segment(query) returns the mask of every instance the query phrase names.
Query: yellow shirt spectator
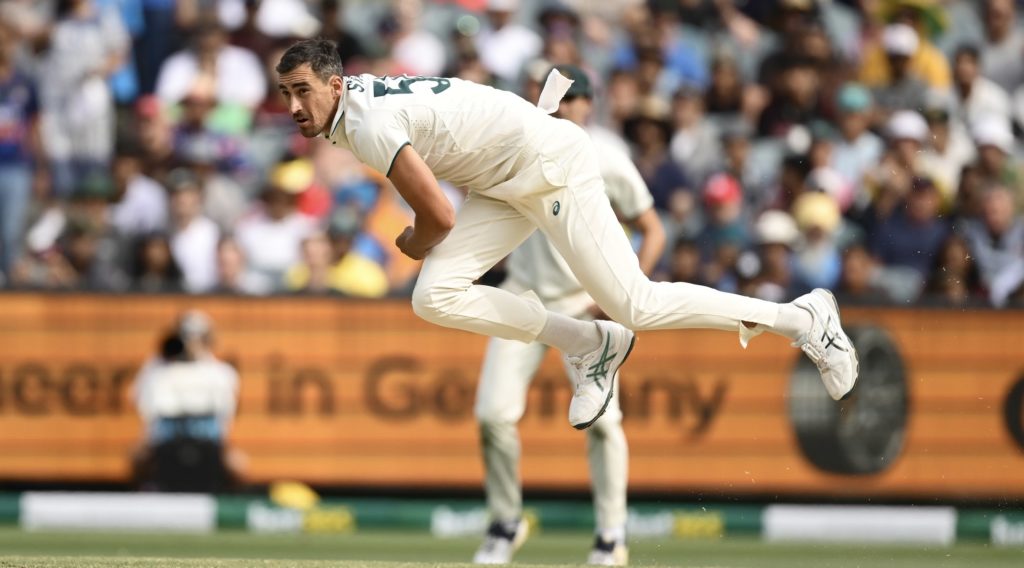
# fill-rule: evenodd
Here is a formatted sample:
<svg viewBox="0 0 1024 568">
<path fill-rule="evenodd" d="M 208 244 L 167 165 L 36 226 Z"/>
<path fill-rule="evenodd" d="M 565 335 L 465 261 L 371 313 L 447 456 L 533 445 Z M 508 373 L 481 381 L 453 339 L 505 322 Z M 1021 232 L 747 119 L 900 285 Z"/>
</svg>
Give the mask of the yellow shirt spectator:
<svg viewBox="0 0 1024 568">
<path fill-rule="evenodd" d="M 904 24 L 895 24 L 887 27 L 880 38 L 873 41 L 865 46 L 859 76 L 862 83 L 872 87 L 888 85 L 893 79 L 889 61 L 889 55 L 910 56 L 909 71 L 918 77 L 933 89 L 946 90 L 951 87 L 951 72 L 948 61 L 944 55 L 936 46 L 926 39 L 922 39 L 912 28 Z"/>
<path fill-rule="evenodd" d="M 326 288 L 351 297 L 368 298 L 382 298 L 388 293 L 388 281 L 384 270 L 375 262 L 356 253 L 349 253 L 336 263 L 330 267 L 326 274 Z M 290 268 L 286 276 L 286 283 L 289 290 L 294 291 L 303 291 L 309 289 L 311 281 L 311 270 L 307 264 L 303 263 Z"/>
</svg>

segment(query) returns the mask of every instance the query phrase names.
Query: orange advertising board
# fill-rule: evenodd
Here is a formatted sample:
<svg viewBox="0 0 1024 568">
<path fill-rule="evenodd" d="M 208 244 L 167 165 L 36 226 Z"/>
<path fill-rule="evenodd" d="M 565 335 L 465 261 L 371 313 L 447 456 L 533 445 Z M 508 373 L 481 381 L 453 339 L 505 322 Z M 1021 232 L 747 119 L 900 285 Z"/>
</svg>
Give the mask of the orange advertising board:
<svg viewBox="0 0 1024 568">
<path fill-rule="evenodd" d="M 486 338 L 433 326 L 414 317 L 406 301 L 362 302 L 323 298 L 227 298 L 7 294 L 0 297 L 0 481 L 124 482 L 130 477 L 130 455 L 143 433 L 129 393 L 136 372 L 180 310 L 197 307 L 210 314 L 217 328 L 217 353 L 237 366 L 241 376 L 240 409 L 229 439 L 248 456 L 247 477 L 254 484 L 289 478 L 329 486 L 472 488 L 480 485 L 482 470 L 473 410 L 474 389 Z M 780 338 L 763 335 L 742 351 L 734 334 L 709 331 L 643 332 L 621 378 L 626 431 L 630 444 L 630 488 L 640 492 L 700 492 L 706 495 L 805 494 L 857 497 L 1024 498 L 1024 312 L 850 309 L 843 313 L 848 326 L 869 325 L 882 348 L 862 350 L 863 384 L 853 401 L 838 405 L 822 400 L 824 389 L 793 381 L 800 354 Z M 570 428 L 566 419 L 569 389 L 555 353 L 550 353 L 532 386 L 522 427 L 524 483 L 533 488 L 586 490 L 585 435 Z M 847 457 L 830 453 L 849 444 L 856 446 Z"/>
</svg>

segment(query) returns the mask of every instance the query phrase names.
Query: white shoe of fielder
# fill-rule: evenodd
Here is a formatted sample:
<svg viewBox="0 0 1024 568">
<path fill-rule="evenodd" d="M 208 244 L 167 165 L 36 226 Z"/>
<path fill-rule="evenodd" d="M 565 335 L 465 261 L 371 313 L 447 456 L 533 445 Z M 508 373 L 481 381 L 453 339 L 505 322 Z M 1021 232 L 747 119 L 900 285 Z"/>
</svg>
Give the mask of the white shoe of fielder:
<svg viewBox="0 0 1024 568">
<path fill-rule="evenodd" d="M 626 566 L 628 563 L 628 549 L 623 541 L 618 540 L 606 541 L 599 536 L 595 540 L 594 546 L 588 556 L 587 565 L 604 566 Z"/>
<path fill-rule="evenodd" d="M 592 352 L 579 356 L 563 356 L 574 391 L 569 408 L 569 422 L 575 429 L 582 430 L 588 428 L 604 413 L 614 392 L 614 381 L 618 370 L 629 355 L 635 342 L 635 333 L 616 322 L 601 320 L 595 322 L 602 336 L 601 345 Z"/>
<path fill-rule="evenodd" d="M 520 519 L 511 525 L 497 521 L 491 523 L 484 541 L 476 552 L 473 558 L 473 563 L 490 565 L 510 563 L 514 554 L 522 545 L 529 533 L 528 523 L 524 519 Z"/>
<path fill-rule="evenodd" d="M 810 329 L 792 345 L 801 348 L 821 372 L 821 378 L 830 396 L 836 401 L 846 397 L 852 390 L 859 375 L 859 365 L 855 348 L 841 326 L 838 306 L 832 293 L 824 289 L 819 288 L 794 300 L 793 304 L 809 311 L 812 317 L 812 323 Z"/>
</svg>

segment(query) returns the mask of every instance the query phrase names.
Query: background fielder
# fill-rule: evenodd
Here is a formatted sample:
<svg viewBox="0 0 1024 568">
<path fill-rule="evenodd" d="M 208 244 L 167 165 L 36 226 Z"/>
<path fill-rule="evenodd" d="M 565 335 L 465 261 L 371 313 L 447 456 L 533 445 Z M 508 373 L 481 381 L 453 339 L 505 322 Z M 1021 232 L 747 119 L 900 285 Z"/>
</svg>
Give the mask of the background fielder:
<svg viewBox="0 0 1024 568">
<path fill-rule="evenodd" d="M 492 522 L 486 539 L 474 557 L 476 563 L 507 564 L 527 528 L 522 519 L 522 500 L 519 467 L 520 444 L 517 425 L 525 410 L 528 387 L 549 348 L 544 344 L 492 338 L 488 345 L 478 386 L 475 412 L 480 425 L 485 467 L 485 489 Z M 627 560 L 625 538 L 628 449 L 621 423 L 622 413 L 615 393 L 606 412 L 587 432 L 587 446 L 594 501 L 597 537 L 587 563 L 605 565 L 623 565 Z M 601 170 L 609 200 L 621 218 L 635 228 L 642 240 L 638 254 L 641 268 L 647 275 L 652 272 L 664 248 L 665 234 L 653 206 L 653 198 L 629 156 L 626 145 L 613 134 L 598 128 L 587 128 L 598 154 Z M 533 233 L 507 260 L 507 279 L 501 287 L 517 295 L 533 289 L 547 309 L 579 319 L 588 319 L 594 316 L 594 302 L 573 275 L 570 269 L 541 233 Z M 578 67 L 566 65 L 557 69 L 574 82 L 561 101 L 557 115 L 584 126 L 590 112 L 593 93 L 588 76 Z"/>
</svg>

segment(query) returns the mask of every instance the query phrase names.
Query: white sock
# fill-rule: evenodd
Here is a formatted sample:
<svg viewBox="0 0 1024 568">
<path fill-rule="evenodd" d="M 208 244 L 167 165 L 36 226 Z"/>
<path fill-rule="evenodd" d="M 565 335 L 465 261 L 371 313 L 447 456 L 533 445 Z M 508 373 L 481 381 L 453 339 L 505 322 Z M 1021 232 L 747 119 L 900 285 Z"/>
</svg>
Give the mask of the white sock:
<svg viewBox="0 0 1024 568">
<path fill-rule="evenodd" d="M 771 331 L 795 341 L 801 338 L 810 328 L 812 324 L 812 317 L 809 311 L 791 303 L 779 304 L 779 311 L 774 328 Z"/>
<path fill-rule="evenodd" d="M 601 346 L 602 337 L 596 324 L 592 322 L 575 319 L 564 315 L 548 311 L 546 324 L 536 339 L 542 343 L 557 348 L 566 355 L 577 356 L 590 352 Z"/>
</svg>

